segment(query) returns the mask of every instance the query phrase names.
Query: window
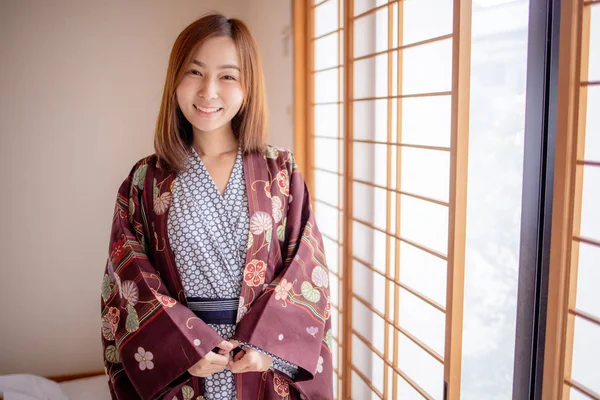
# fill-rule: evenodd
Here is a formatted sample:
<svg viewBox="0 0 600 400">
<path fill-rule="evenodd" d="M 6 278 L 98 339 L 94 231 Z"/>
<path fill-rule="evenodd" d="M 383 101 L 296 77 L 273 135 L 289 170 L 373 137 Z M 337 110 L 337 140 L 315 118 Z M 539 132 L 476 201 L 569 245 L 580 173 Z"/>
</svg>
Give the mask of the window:
<svg viewBox="0 0 600 400">
<path fill-rule="evenodd" d="M 335 362 L 336 398 L 350 399 L 499 399 L 514 398 L 600 400 L 600 298 L 598 293 L 600 248 L 600 113 L 590 111 L 600 109 L 600 0 L 579 0 L 561 3 L 557 0 L 296 0 L 297 35 L 305 40 L 296 53 L 297 148 L 301 152 L 300 163 L 312 194 L 318 222 L 323 232 L 335 300 Z"/>
<path fill-rule="evenodd" d="M 547 360 L 544 376 L 544 394 L 553 398 L 574 399 L 600 399 L 600 293 L 597 286 L 600 281 L 600 135 L 600 61 L 600 0 L 576 2 L 565 7 L 563 18 L 571 23 L 570 30 L 563 33 L 565 40 L 561 51 L 565 60 L 564 80 L 571 84 L 562 86 L 559 120 L 561 124 L 557 146 L 557 186 L 555 190 L 555 210 L 553 222 L 557 234 L 553 236 L 550 270 L 549 307 L 546 344 Z"/>
</svg>

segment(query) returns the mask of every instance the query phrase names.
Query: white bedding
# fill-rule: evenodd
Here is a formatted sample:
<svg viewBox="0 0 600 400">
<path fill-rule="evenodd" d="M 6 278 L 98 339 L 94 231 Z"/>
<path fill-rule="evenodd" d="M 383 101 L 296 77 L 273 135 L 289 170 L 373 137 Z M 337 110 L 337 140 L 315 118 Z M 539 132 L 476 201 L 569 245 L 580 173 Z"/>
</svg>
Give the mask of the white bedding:
<svg viewBox="0 0 600 400">
<path fill-rule="evenodd" d="M 80 379 L 58 383 L 40 376 L 25 374 L 16 374 L 12 375 L 4 375 L 0 376 L 0 394 L 2 394 L 5 400 L 110 400 L 110 394 L 108 388 L 106 375 L 101 375 L 89 378 Z"/>
<path fill-rule="evenodd" d="M 108 386 L 108 376 L 103 374 L 98 376 L 87 378 L 63 382 L 59 384 L 61 388 L 70 400 L 110 400 L 111 398 Z"/>
</svg>

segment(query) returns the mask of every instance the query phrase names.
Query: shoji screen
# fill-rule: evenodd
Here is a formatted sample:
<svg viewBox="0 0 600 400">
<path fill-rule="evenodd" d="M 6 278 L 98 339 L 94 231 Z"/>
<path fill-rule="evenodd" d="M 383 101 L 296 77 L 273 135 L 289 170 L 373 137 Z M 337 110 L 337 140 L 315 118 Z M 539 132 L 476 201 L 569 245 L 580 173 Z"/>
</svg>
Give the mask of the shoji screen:
<svg viewBox="0 0 600 400">
<path fill-rule="evenodd" d="M 331 338 L 334 366 L 334 393 L 337 398 L 340 394 L 343 370 L 341 360 L 343 346 L 341 333 L 342 319 L 345 315 L 342 305 L 342 287 L 345 275 L 343 269 L 343 214 L 344 156 L 343 113 L 343 12 L 343 2 L 339 0 L 325 0 L 309 4 L 308 18 L 309 22 L 309 83 L 308 93 L 310 104 L 307 111 L 310 122 L 308 128 L 310 135 L 309 163 L 311 168 L 307 178 L 313 191 L 312 195 L 316 217 L 322 234 L 330 273 L 330 285 L 332 301 L 332 334 Z"/>
<path fill-rule="evenodd" d="M 308 49 L 311 72 L 308 76 L 309 132 L 307 177 L 312 188 L 317 219 L 324 236 L 335 302 L 333 343 L 336 367 L 339 398 L 434 399 L 459 399 L 461 352 L 469 96 L 470 1 L 430 0 L 383 1 L 378 0 L 326 0 L 307 5 L 310 36 Z"/>
<path fill-rule="evenodd" d="M 600 282 L 600 37 L 600 0 L 580 1 L 565 4 L 561 26 L 561 58 L 565 57 L 559 71 L 562 82 L 562 96 L 559 87 L 559 100 L 564 102 L 563 107 L 559 106 L 559 119 L 565 124 L 558 129 L 559 140 L 557 147 L 557 172 L 553 226 L 549 305 L 544 380 L 544 398 L 561 399 L 600 399 L 600 292 L 597 287 Z"/>
</svg>

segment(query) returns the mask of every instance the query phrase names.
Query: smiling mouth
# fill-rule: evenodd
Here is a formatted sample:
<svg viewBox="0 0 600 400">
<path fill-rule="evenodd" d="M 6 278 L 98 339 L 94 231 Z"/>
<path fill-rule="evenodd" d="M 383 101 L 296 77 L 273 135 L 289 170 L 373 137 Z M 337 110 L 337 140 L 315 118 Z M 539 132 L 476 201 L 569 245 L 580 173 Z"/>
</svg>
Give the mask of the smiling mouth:
<svg viewBox="0 0 600 400">
<path fill-rule="evenodd" d="M 195 109 L 203 113 L 212 114 L 220 111 L 223 109 L 220 107 L 206 107 L 198 106 L 194 104 L 195 105 L 193 105 Z"/>
</svg>

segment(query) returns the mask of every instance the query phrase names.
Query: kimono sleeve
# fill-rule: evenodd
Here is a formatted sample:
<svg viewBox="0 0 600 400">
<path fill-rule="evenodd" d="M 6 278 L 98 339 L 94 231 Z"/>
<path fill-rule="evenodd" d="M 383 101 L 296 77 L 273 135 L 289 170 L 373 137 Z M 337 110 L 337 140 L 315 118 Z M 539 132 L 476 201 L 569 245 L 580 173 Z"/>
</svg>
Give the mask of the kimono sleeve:
<svg viewBox="0 0 600 400">
<path fill-rule="evenodd" d="M 197 318 L 189 308 L 174 299 L 167 289 L 157 270 L 150 261 L 147 249 L 149 241 L 142 192 L 147 165 L 139 162 L 119 189 L 110 238 L 109 255 L 102 282 L 102 339 L 105 366 L 110 379 L 109 386 L 112 397 L 118 399 L 147 399 L 158 398 L 168 390 L 191 377 L 187 370 L 224 339 L 206 324 Z"/>
<path fill-rule="evenodd" d="M 249 343 L 300 367 L 295 382 L 308 381 L 328 392 L 331 387 L 332 373 L 330 342 L 331 334 L 329 281 L 321 235 L 318 230 L 305 181 L 295 166 L 292 155 L 288 153 L 285 165 L 289 166 L 280 176 L 289 174 L 289 188 L 282 184 L 280 195 L 289 196 L 284 246 L 286 250 L 282 266 L 275 273 L 275 278 L 262 293 L 251 305 L 248 311 L 239 322 L 236 334 L 239 341 Z M 318 398 L 332 398 L 328 395 Z"/>
</svg>

